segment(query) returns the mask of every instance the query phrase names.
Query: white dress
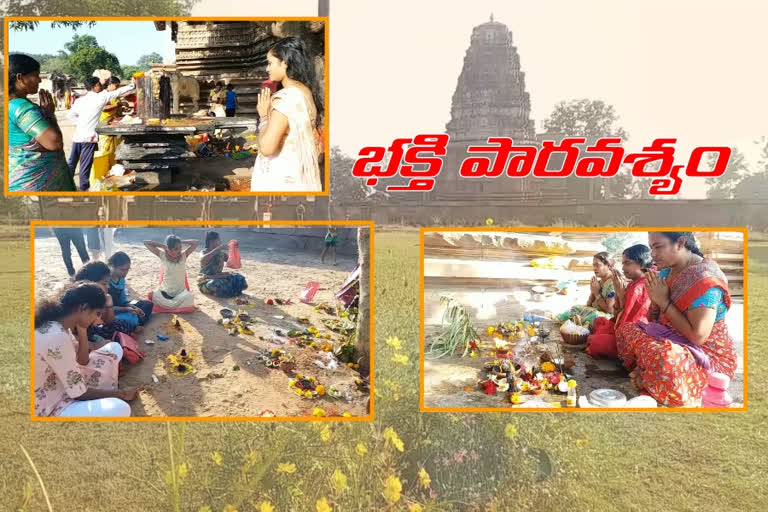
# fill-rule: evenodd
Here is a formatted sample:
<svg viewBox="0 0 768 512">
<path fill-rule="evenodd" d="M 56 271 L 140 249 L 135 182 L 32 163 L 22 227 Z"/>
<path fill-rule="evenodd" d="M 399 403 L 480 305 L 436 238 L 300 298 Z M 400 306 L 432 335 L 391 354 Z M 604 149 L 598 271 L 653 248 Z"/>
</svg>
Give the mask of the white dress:
<svg viewBox="0 0 768 512">
<path fill-rule="evenodd" d="M 312 122 L 308 105 L 304 93 L 296 87 L 287 87 L 277 92 L 273 97 L 274 109 L 287 117 L 289 122 L 289 129 L 279 153 L 272 156 L 257 155 L 251 182 L 251 192 L 322 192 L 319 165 L 319 141 Z"/>
<path fill-rule="evenodd" d="M 152 302 L 161 308 L 171 310 L 194 307 L 194 296 L 186 287 L 186 258 L 183 254 L 179 262 L 170 262 L 163 251 L 160 256 L 163 268 L 163 274 L 161 283 L 158 289 L 153 292 Z M 164 296 L 162 292 L 166 294 L 170 299 Z"/>
</svg>

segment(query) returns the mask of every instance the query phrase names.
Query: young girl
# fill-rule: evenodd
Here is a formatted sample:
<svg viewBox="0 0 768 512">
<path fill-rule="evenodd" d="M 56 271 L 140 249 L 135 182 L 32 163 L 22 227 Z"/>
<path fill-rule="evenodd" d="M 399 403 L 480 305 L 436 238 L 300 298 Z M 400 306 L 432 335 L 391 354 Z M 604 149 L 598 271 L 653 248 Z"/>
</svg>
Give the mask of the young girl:
<svg viewBox="0 0 768 512">
<path fill-rule="evenodd" d="M 336 227 L 329 227 L 326 235 L 325 236 L 325 247 L 321 256 L 321 262 L 324 263 L 325 257 L 329 249 L 333 248 L 333 266 L 337 265 L 336 260 L 336 250 L 338 239 L 338 233 Z"/>
<path fill-rule="evenodd" d="M 108 261 L 111 271 L 108 292 L 112 297 L 114 304 L 113 310 L 116 318 L 125 321 L 135 334 L 143 331 L 143 326 L 149 321 L 153 307 L 153 303 L 148 301 L 140 300 L 129 300 L 127 293 L 127 288 L 125 279 L 131 268 L 131 261 L 129 256 L 123 252 L 117 252 L 110 257 Z"/>
<path fill-rule="evenodd" d="M 591 292 L 586 305 L 573 306 L 570 310 L 557 316 L 562 323 L 577 316 L 581 317 L 583 321 L 591 326 L 598 317 L 604 317 L 609 318 L 612 316 L 615 299 L 615 293 L 612 280 L 613 274 L 609 259 L 609 254 L 605 252 L 599 252 L 593 256 L 593 267 L 595 276 L 591 280 Z"/>
<path fill-rule="evenodd" d="M 653 266 L 650 249 L 641 243 L 625 249 L 622 256 L 622 271 L 629 284 L 625 284 L 616 271 L 613 275 L 612 280 L 616 296 L 614 307 L 614 320 L 595 320 L 595 333 L 588 338 L 586 352 L 594 357 L 618 358 L 615 334 L 615 329 L 625 322 L 634 323 L 646 318 L 651 305 L 651 301 L 645 288 L 645 275 Z"/>
<path fill-rule="evenodd" d="M 161 260 L 163 277 L 158 289 L 153 292 L 153 303 L 161 308 L 168 310 L 179 310 L 194 307 L 194 295 L 186 287 L 186 260 L 200 244 L 195 240 L 182 240 L 174 235 L 168 235 L 164 244 L 151 241 L 144 241 L 145 246 Z M 183 245 L 187 245 L 186 250 Z"/>
<path fill-rule="evenodd" d="M 205 245 L 201 259 L 201 268 L 198 283 L 199 290 L 203 293 L 220 297 L 235 297 L 240 295 L 248 286 L 245 278 L 241 274 L 223 271 L 224 265 L 228 258 L 227 250 L 229 244 L 222 244 L 219 234 L 215 232 L 207 232 L 205 239 Z"/>
<path fill-rule="evenodd" d="M 106 294 L 107 303 L 100 316 L 101 323 L 92 325 L 88 329 L 88 339 L 93 340 L 98 336 L 107 340 L 111 340 L 116 332 L 120 332 L 131 335 L 133 330 L 130 324 L 124 320 L 116 318 L 114 310 L 114 299 L 108 294 L 111 271 L 108 265 L 102 262 L 97 261 L 93 261 L 86 264 L 75 274 L 75 282 L 93 282 L 99 285 Z"/>
<path fill-rule="evenodd" d="M 36 361 L 34 367 L 35 416 L 90 417 L 104 416 L 117 417 L 130 416 L 131 410 L 127 402 L 136 398 L 137 389 L 119 390 L 117 384 L 118 366 L 123 354 L 119 343 L 109 342 L 90 352 L 86 330 L 96 321 L 107 302 L 106 294 L 97 283 L 84 282 L 71 285 L 54 298 L 40 301 L 35 308 L 35 327 L 34 350 Z M 73 334 L 74 329 L 77 333 L 77 338 Z"/>
</svg>

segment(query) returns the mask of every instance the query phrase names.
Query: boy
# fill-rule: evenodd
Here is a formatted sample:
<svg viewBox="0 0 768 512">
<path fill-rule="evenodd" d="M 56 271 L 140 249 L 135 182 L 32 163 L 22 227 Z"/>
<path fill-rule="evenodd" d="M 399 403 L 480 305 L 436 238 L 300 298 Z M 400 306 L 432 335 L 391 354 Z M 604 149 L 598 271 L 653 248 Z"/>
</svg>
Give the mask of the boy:
<svg viewBox="0 0 768 512">
<path fill-rule="evenodd" d="M 94 153 L 98 150 L 98 136 L 95 130 L 105 106 L 114 99 L 127 94 L 136 89 L 133 83 L 111 91 L 104 91 L 98 77 L 89 77 L 85 82 L 87 94 L 79 98 L 72 106 L 67 116 L 76 123 L 69 163 L 70 170 L 73 178 L 79 161 L 80 165 L 80 191 L 89 191 L 90 172 L 93 162 Z"/>
<path fill-rule="evenodd" d="M 225 109 L 226 117 L 235 117 L 236 113 L 236 110 L 239 106 L 239 102 L 236 94 L 233 89 L 233 84 L 229 83 L 226 87 L 225 105 Z"/>
<path fill-rule="evenodd" d="M 326 235 L 325 236 L 325 247 L 322 254 L 321 258 L 321 262 L 324 263 L 325 258 L 327 251 L 328 253 L 329 248 L 333 248 L 333 265 L 336 266 L 337 265 L 336 258 L 336 248 L 338 240 L 338 235 L 337 228 L 333 227 L 329 227 Z"/>
</svg>

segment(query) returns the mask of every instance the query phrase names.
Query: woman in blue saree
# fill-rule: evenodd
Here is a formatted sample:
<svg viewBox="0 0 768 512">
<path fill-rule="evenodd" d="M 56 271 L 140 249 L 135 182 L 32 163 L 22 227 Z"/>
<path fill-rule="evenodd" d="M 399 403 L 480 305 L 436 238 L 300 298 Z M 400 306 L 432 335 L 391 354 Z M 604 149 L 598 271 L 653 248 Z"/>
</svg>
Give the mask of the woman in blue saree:
<svg viewBox="0 0 768 512">
<path fill-rule="evenodd" d="M 40 79 L 40 64 L 34 59 L 24 54 L 10 54 L 8 62 L 9 75 L 8 88 L 8 129 L 9 181 L 8 190 L 32 192 L 47 191 L 76 191 L 74 181 L 68 166 L 63 149 L 63 138 L 55 116 L 55 103 L 49 91 L 39 90 Z M 26 96 L 38 94 L 39 106 L 28 100 Z"/>
</svg>

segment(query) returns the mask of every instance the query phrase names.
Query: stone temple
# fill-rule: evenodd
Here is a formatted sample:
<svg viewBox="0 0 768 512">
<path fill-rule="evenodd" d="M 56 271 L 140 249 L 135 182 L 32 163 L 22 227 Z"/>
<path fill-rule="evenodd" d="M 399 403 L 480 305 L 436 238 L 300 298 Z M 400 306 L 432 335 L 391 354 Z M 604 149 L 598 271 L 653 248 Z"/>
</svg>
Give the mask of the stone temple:
<svg viewBox="0 0 768 512">
<path fill-rule="evenodd" d="M 517 145 L 539 146 L 542 140 L 560 140 L 561 134 L 535 134 L 534 120 L 530 116 L 531 104 L 517 47 L 513 43 L 512 33 L 507 26 L 494 20 L 492 14 L 490 21 L 475 27 L 472 32 L 470 45 L 465 55 L 463 65 L 452 100 L 451 119 L 445 127 L 451 139 L 444 166 L 433 191 L 425 199 L 443 201 L 466 199 L 470 196 L 481 196 L 487 199 L 501 199 L 521 201 L 557 201 L 569 199 L 599 199 L 600 180 L 572 178 L 563 179 L 513 178 L 502 176 L 490 179 L 468 179 L 460 177 L 458 171 L 470 145 L 485 145 L 488 137 L 498 136 L 511 137 Z M 550 158 L 549 168 L 557 168 L 559 155 Z"/>
</svg>

